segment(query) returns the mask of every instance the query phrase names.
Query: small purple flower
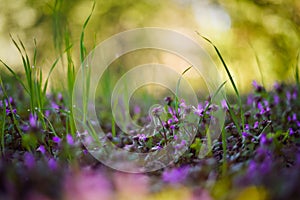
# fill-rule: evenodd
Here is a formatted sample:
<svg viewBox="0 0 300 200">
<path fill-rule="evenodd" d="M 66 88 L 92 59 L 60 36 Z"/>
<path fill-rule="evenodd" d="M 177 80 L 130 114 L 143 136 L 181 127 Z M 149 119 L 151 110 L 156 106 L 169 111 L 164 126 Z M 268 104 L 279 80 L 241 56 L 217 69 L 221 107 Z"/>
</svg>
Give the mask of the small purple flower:
<svg viewBox="0 0 300 200">
<path fill-rule="evenodd" d="M 71 134 L 67 134 L 66 139 L 68 144 L 72 146 L 73 144 L 74 146 L 74 141 L 72 135 Z"/>
<path fill-rule="evenodd" d="M 48 167 L 52 170 L 53 170 L 57 169 L 58 165 L 57 167 L 57 163 L 55 159 L 54 158 L 50 158 L 48 161 Z"/>
<path fill-rule="evenodd" d="M 182 140 L 180 144 L 175 145 L 175 149 L 182 149 L 185 145 L 186 147 L 187 142 L 186 144 L 186 140 Z"/>
<path fill-rule="evenodd" d="M 249 124 L 245 124 L 245 130 L 249 130 L 250 128 Z"/>
<path fill-rule="evenodd" d="M 204 110 L 201 104 L 198 104 L 197 109 L 195 109 L 194 113 L 200 117 L 204 116 L 203 115 Z"/>
<path fill-rule="evenodd" d="M 222 109 L 227 110 L 229 109 L 227 103 L 225 99 L 221 100 L 221 105 Z"/>
<path fill-rule="evenodd" d="M 33 155 L 31 153 L 27 152 L 24 154 L 24 162 L 25 166 L 29 168 L 33 168 L 35 165 L 35 159 Z"/>
<path fill-rule="evenodd" d="M 297 127 L 300 128 L 300 121 L 297 120 L 296 124 L 297 122 Z"/>
<path fill-rule="evenodd" d="M 175 125 L 170 125 L 170 129 L 174 130 L 176 127 Z"/>
<path fill-rule="evenodd" d="M 63 100 L 63 95 L 60 93 L 58 93 L 57 97 L 60 102 L 64 101 Z"/>
<path fill-rule="evenodd" d="M 6 111 L 6 115 L 15 114 L 17 113 L 17 110 L 13 108 L 14 109 L 7 108 Z"/>
<path fill-rule="evenodd" d="M 253 128 L 256 129 L 259 127 L 259 122 L 257 120 L 254 124 Z"/>
<path fill-rule="evenodd" d="M 280 97 L 278 95 L 274 95 L 274 104 L 277 105 L 280 103 Z"/>
<path fill-rule="evenodd" d="M 297 121 L 297 117 L 296 113 L 293 113 L 292 118 L 293 121 Z"/>
<path fill-rule="evenodd" d="M 141 108 L 137 105 L 135 105 L 134 108 L 134 114 L 138 115 L 139 114 L 141 113 Z"/>
<path fill-rule="evenodd" d="M 164 100 L 168 105 L 171 105 L 172 100 L 173 101 L 171 97 L 165 97 Z"/>
<path fill-rule="evenodd" d="M 179 121 L 177 117 L 175 116 L 177 115 L 173 115 L 173 119 L 175 123 L 178 123 Z"/>
<path fill-rule="evenodd" d="M 298 93 L 297 89 L 294 89 L 292 93 L 292 99 L 295 100 L 297 99 Z"/>
<path fill-rule="evenodd" d="M 47 119 L 49 117 L 51 112 L 49 111 L 51 110 L 45 110 L 45 113 L 44 114 Z"/>
<path fill-rule="evenodd" d="M 260 137 L 260 144 L 263 145 L 268 145 L 268 144 L 272 143 L 272 138 L 267 138 L 266 134 L 262 133 Z"/>
<path fill-rule="evenodd" d="M 242 135 L 246 138 L 250 137 L 250 134 L 246 132 L 242 132 Z"/>
<path fill-rule="evenodd" d="M 257 92 L 261 92 L 264 88 L 255 81 L 253 81 L 252 84 L 253 86 Z"/>
<path fill-rule="evenodd" d="M 146 141 L 147 139 L 146 135 L 144 134 L 138 134 L 137 136 L 140 141 Z"/>
<path fill-rule="evenodd" d="M 37 122 L 38 120 L 36 115 L 34 114 L 35 115 L 31 114 L 30 114 L 29 118 L 29 122 L 30 126 L 34 128 L 35 127 L 37 127 Z"/>
<path fill-rule="evenodd" d="M 175 110 L 171 107 L 168 107 L 168 112 L 172 115 L 176 115 L 176 114 Z"/>
<path fill-rule="evenodd" d="M 249 96 L 248 94 L 247 101 L 247 105 L 251 106 L 252 104 L 253 106 L 254 98 L 252 94 L 250 94 Z M 227 104 L 226 103 L 226 105 L 227 105 Z"/>
<path fill-rule="evenodd" d="M 54 103 L 56 102 L 51 102 L 51 107 L 55 110 L 59 110 L 60 109 L 58 104 Z"/>
<path fill-rule="evenodd" d="M 173 122 L 172 118 L 171 120 L 170 118 L 167 122 L 168 125 L 171 125 Z"/>
<path fill-rule="evenodd" d="M 45 154 L 46 151 L 44 145 L 40 145 L 37 149 L 36 151 L 39 151 L 43 154 Z"/>
<path fill-rule="evenodd" d="M 286 97 L 289 102 L 292 98 L 292 96 L 290 92 L 290 91 L 287 91 L 286 93 Z"/>
<path fill-rule="evenodd" d="M 293 135 L 295 132 L 292 128 L 289 128 L 289 135 Z"/>
<path fill-rule="evenodd" d="M 162 148 L 162 147 L 158 145 L 151 148 L 152 151 L 161 150 Z"/>
<path fill-rule="evenodd" d="M 188 174 L 189 170 L 188 167 L 179 167 L 181 168 L 177 168 L 169 170 L 165 170 L 162 175 L 162 178 L 164 182 L 172 184 L 177 184 L 183 182 L 186 178 Z"/>
<path fill-rule="evenodd" d="M 53 142 L 59 144 L 61 142 L 61 138 L 57 137 L 59 136 L 54 136 L 52 139 Z"/>
</svg>

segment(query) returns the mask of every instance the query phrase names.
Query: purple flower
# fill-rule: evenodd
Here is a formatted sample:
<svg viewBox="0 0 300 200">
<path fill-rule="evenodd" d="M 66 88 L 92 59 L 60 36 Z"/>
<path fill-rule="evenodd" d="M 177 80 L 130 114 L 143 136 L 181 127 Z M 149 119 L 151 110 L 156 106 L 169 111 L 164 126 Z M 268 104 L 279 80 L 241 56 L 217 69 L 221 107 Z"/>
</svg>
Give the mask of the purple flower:
<svg viewBox="0 0 300 200">
<path fill-rule="evenodd" d="M 172 184 L 177 184 L 183 182 L 186 178 L 188 174 L 189 170 L 188 167 L 179 167 L 181 168 L 177 168 L 169 170 L 165 170 L 162 175 L 162 178 L 164 182 Z"/>
<path fill-rule="evenodd" d="M 296 89 L 294 89 L 292 95 L 292 99 L 296 100 L 298 95 L 298 93 Z"/>
<path fill-rule="evenodd" d="M 63 97 L 61 93 L 58 93 L 57 97 L 60 102 L 64 101 L 63 100 Z"/>
<path fill-rule="evenodd" d="M 140 114 L 141 110 L 141 108 L 137 105 L 135 105 L 134 108 L 134 114 L 137 114 L 135 115 Z"/>
<path fill-rule="evenodd" d="M 17 110 L 13 108 L 14 109 L 7 108 L 6 111 L 6 115 L 15 114 L 17 113 Z"/>
<path fill-rule="evenodd" d="M 170 128 L 171 129 L 173 130 L 177 127 L 175 125 L 171 125 Z"/>
<path fill-rule="evenodd" d="M 57 137 L 59 136 L 54 136 L 52 139 L 54 143 L 60 144 L 59 143 L 61 142 L 61 138 Z"/>
<path fill-rule="evenodd" d="M 185 145 L 186 147 L 186 140 L 182 140 L 180 144 L 175 145 L 175 147 L 173 148 L 178 149 L 182 149 Z"/>
<path fill-rule="evenodd" d="M 274 104 L 277 105 L 280 103 L 280 97 L 278 95 L 274 95 Z"/>
<path fill-rule="evenodd" d="M 256 129 L 259 127 L 259 122 L 257 120 L 254 124 L 253 128 Z"/>
<path fill-rule="evenodd" d="M 296 124 L 297 122 L 297 127 L 300 128 L 300 121 L 297 120 Z"/>
<path fill-rule="evenodd" d="M 251 106 L 252 104 L 253 106 L 254 98 L 252 94 L 250 94 L 249 96 L 248 94 L 247 101 L 247 105 Z"/>
<path fill-rule="evenodd" d="M 267 145 L 271 143 L 272 142 L 272 138 L 267 138 L 266 134 L 262 133 L 260 136 L 260 144 L 263 145 Z"/>
<path fill-rule="evenodd" d="M 74 141 L 72 135 L 71 134 L 67 134 L 66 139 L 68 144 L 72 146 L 73 144 L 74 146 Z"/>
<path fill-rule="evenodd" d="M 24 162 L 25 166 L 29 168 L 33 168 L 35 165 L 35 160 L 34 156 L 30 153 L 29 152 L 25 152 L 24 157 Z"/>
<path fill-rule="evenodd" d="M 221 100 L 221 105 L 222 109 L 227 110 L 229 109 L 227 103 L 225 99 Z"/>
<path fill-rule="evenodd" d="M 253 86 L 257 92 L 261 92 L 264 88 L 255 81 L 253 81 L 252 84 Z"/>
<path fill-rule="evenodd" d="M 246 138 L 251 137 L 249 136 L 251 135 L 246 132 L 242 132 L 242 135 Z"/>
<path fill-rule="evenodd" d="M 56 102 L 51 102 L 51 107 L 55 110 L 59 110 L 60 109 L 58 104 L 54 103 Z"/>
<path fill-rule="evenodd" d="M 201 104 L 198 104 L 197 109 L 195 109 L 194 113 L 199 116 L 202 117 L 203 115 L 204 110 Z"/>
<path fill-rule="evenodd" d="M 297 121 L 297 117 L 296 113 L 293 113 L 292 118 L 293 121 Z"/>
<path fill-rule="evenodd" d="M 289 102 L 292 98 L 292 96 L 290 92 L 290 91 L 287 91 L 286 93 L 286 97 Z"/>
<path fill-rule="evenodd" d="M 291 128 L 289 128 L 289 135 L 293 135 L 295 133 L 293 129 Z"/>
<path fill-rule="evenodd" d="M 171 107 L 168 107 L 168 112 L 172 115 L 176 115 L 176 114 L 175 110 Z"/>
<path fill-rule="evenodd" d="M 37 127 L 37 116 L 34 114 L 35 115 L 31 114 L 30 114 L 29 118 L 29 122 L 30 126 L 34 128 L 35 127 Z"/>
<path fill-rule="evenodd" d="M 37 149 L 36 151 L 39 151 L 43 154 L 45 154 L 46 151 L 44 145 L 40 145 Z"/>
<path fill-rule="evenodd" d="M 50 158 L 48 161 L 48 167 L 52 170 L 58 169 L 57 168 L 57 163 L 55 159 L 54 158 Z"/>
</svg>

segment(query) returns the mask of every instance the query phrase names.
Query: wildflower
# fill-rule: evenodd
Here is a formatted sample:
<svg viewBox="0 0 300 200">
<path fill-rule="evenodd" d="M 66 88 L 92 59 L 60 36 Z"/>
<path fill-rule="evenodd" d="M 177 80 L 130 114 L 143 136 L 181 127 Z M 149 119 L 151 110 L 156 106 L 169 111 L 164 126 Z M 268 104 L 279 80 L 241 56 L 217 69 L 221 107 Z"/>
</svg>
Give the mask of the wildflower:
<svg viewBox="0 0 300 200">
<path fill-rule="evenodd" d="M 171 107 L 168 107 L 168 112 L 172 115 L 176 115 L 176 114 L 175 110 Z"/>
<path fill-rule="evenodd" d="M 175 149 L 182 149 L 185 145 L 186 147 L 186 140 L 182 140 L 180 144 L 175 145 Z"/>
<path fill-rule="evenodd" d="M 34 114 L 35 115 L 31 114 L 30 114 L 29 118 L 29 122 L 30 126 L 34 128 L 37 127 L 37 120 L 38 120 L 36 115 Z"/>
<path fill-rule="evenodd" d="M 259 122 L 257 120 L 254 124 L 253 128 L 256 129 L 259 127 Z"/>
<path fill-rule="evenodd" d="M 13 108 L 14 109 L 7 108 L 6 110 L 6 114 L 7 116 L 12 114 L 16 114 L 17 112 L 17 110 Z"/>
<path fill-rule="evenodd" d="M 290 127 L 288 133 L 289 131 L 289 135 L 292 135 L 296 132 L 291 128 Z"/>
<path fill-rule="evenodd" d="M 163 111 L 161 106 L 156 106 L 158 107 L 154 107 L 151 112 L 153 116 L 158 117 L 160 116 L 158 115 L 161 115 Z"/>
<path fill-rule="evenodd" d="M 291 91 L 287 91 L 286 93 L 286 97 L 288 101 L 289 103 L 292 98 L 292 96 L 290 92 Z"/>
<path fill-rule="evenodd" d="M 58 101 L 62 102 L 63 100 L 63 95 L 60 93 L 59 92 L 57 96 L 58 100 Z"/>
<path fill-rule="evenodd" d="M 43 154 L 45 154 L 46 151 L 44 145 L 40 145 L 37 149 L 36 151 L 39 151 Z"/>
<path fill-rule="evenodd" d="M 137 105 L 135 105 L 134 108 L 134 114 L 138 115 L 139 114 L 141 113 L 141 108 Z"/>
<path fill-rule="evenodd" d="M 271 143 L 272 142 L 272 138 L 267 138 L 266 134 L 262 133 L 260 136 L 260 144 L 262 145 L 266 145 Z"/>
<path fill-rule="evenodd" d="M 280 84 L 277 82 L 275 82 L 274 86 L 273 86 L 275 90 L 279 93 L 281 93 L 283 88 L 282 89 L 282 84 Z"/>
<path fill-rule="evenodd" d="M 172 102 L 173 101 L 171 97 L 165 97 L 164 101 L 168 104 L 166 105 L 169 105 L 170 106 Z"/>
<path fill-rule="evenodd" d="M 58 111 L 60 109 L 58 104 L 54 103 L 56 102 L 51 102 L 51 106 L 54 110 Z"/>
<path fill-rule="evenodd" d="M 280 103 L 280 99 L 278 95 L 274 95 L 273 99 L 274 97 L 274 104 L 277 105 Z"/>
<path fill-rule="evenodd" d="M 204 110 L 201 104 L 198 104 L 197 109 L 195 109 L 194 113 L 200 117 L 202 117 L 204 113 Z"/>
<path fill-rule="evenodd" d="M 264 90 L 263 86 L 259 85 L 256 81 L 253 81 L 252 84 L 256 91 L 258 92 L 262 92 Z"/>
<path fill-rule="evenodd" d="M 250 134 L 246 132 L 242 132 L 242 135 L 246 138 L 250 137 L 251 135 Z"/>
<path fill-rule="evenodd" d="M 247 101 L 247 105 L 251 106 L 252 104 L 253 106 L 254 98 L 252 94 L 250 94 L 249 96 L 248 94 Z"/>
<path fill-rule="evenodd" d="M 50 158 L 48 161 L 48 167 L 52 170 L 58 169 L 57 168 L 57 163 L 55 159 L 54 158 Z"/>
<path fill-rule="evenodd" d="M 172 184 L 177 184 L 183 182 L 186 178 L 188 174 L 189 170 L 188 167 L 179 167 L 181 168 L 177 168 L 169 170 L 165 170 L 162 175 L 162 178 L 164 182 Z"/>
<path fill-rule="evenodd" d="M 161 150 L 163 148 L 159 145 L 157 145 L 153 147 L 152 146 L 151 151 Z"/>
<path fill-rule="evenodd" d="M 31 153 L 27 152 L 24 154 L 24 162 L 25 166 L 29 168 L 33 168 L 35 165 L 35 159 L 33 155 Z"/>
<path fill-rule="evenodd" d="M 72 135 L 71 134 L 67 134 L 66 139 L 68 144 L 72 146 L 73 144 L 74 146 L 74 141 Z"/>
<path fill-rule="evenodd" d="M 60 144 L 59 143 L 61 142 L 61 138 L 57 137 L 59 136 L 54 136 L 52 139 L 54 143 Z"/>
<path fill-rule="evenodd" d="M 221 105 L 222 109 L 227 110 L 229 109 L 227 103 L 225 99 L 221 100 Z"/>
</svg>

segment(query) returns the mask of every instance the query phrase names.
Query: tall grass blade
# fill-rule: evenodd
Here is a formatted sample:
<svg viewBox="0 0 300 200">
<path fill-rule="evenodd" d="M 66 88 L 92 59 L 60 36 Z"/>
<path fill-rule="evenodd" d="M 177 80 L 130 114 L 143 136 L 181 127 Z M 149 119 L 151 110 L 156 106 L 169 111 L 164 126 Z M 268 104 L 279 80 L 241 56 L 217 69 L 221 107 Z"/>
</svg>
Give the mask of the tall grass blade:
<svg viewBox="0 0 300 200">
<path fill-rule="evenodd" d="M 296 63 L 295 68 L 295 77 L 296 83 L 299 87 L 300 85 L 299 70 L 299 66 L 300 56 L 300 50 L 297 55 Z"/>
</svg>

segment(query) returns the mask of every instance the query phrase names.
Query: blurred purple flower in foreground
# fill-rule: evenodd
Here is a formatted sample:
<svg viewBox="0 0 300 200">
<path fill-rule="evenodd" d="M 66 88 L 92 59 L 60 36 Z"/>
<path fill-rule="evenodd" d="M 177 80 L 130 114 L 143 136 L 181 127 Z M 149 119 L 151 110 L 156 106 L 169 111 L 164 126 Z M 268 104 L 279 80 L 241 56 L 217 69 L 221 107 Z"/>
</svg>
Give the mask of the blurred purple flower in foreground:
<svg viewBox="0 0 300 200">
<path fill-rule="evenodd" d="M 188 174 L 189 168 L 187 167 L 179 167 L 181 168 L 176 168 L 169 170 L 165 170 L 163 173 L 162 177 L 163 181 L 167 183 L 174 184 L 182 183 L 186 178 Z"/>
</svg>

